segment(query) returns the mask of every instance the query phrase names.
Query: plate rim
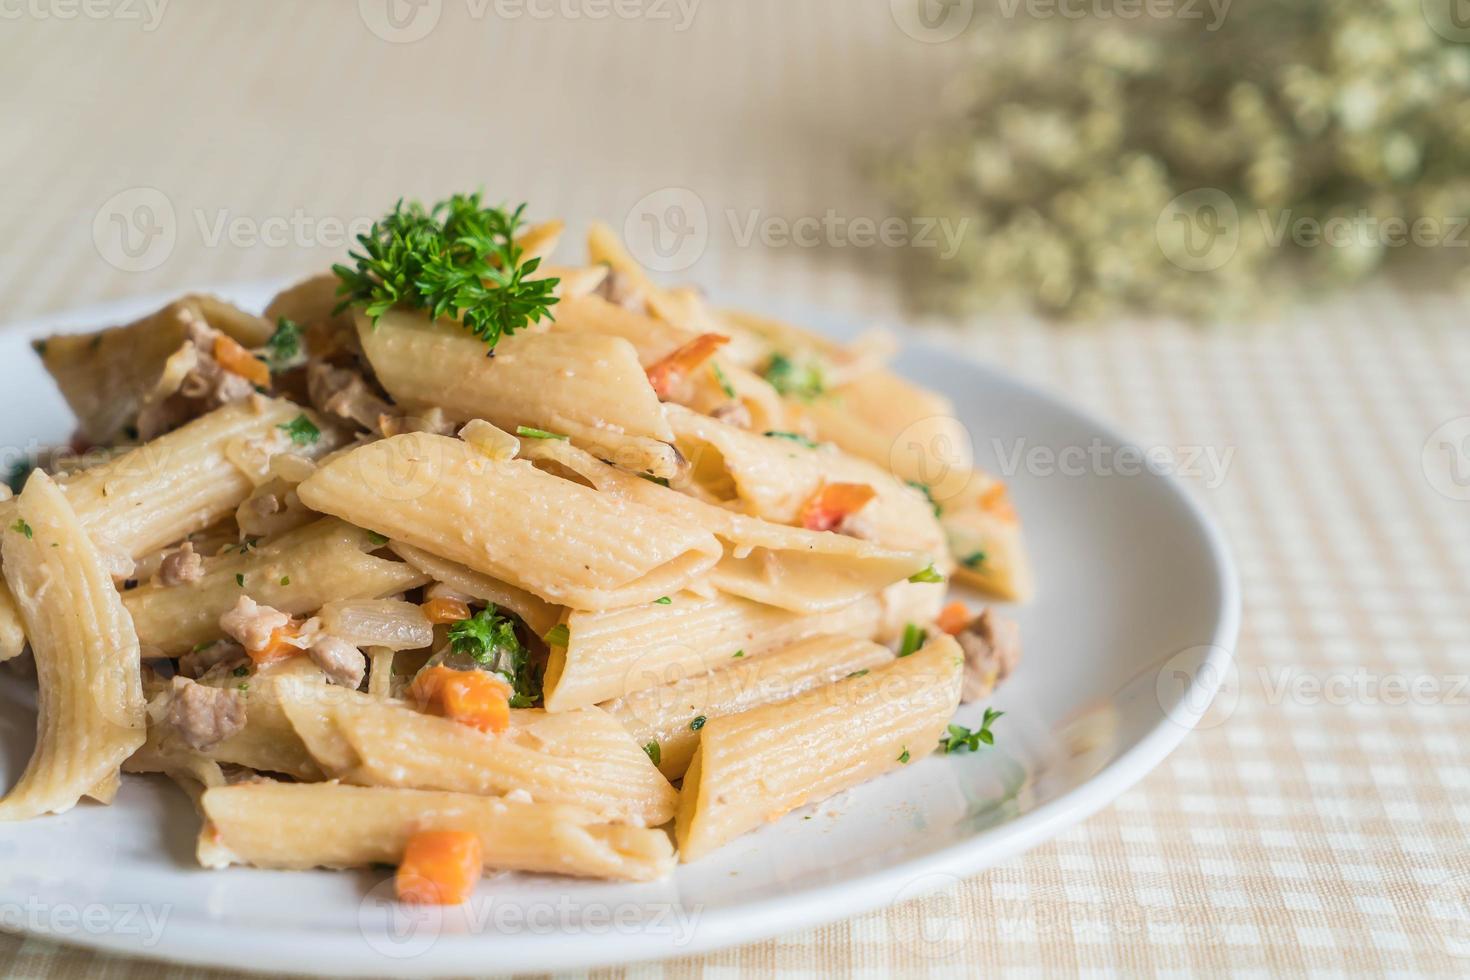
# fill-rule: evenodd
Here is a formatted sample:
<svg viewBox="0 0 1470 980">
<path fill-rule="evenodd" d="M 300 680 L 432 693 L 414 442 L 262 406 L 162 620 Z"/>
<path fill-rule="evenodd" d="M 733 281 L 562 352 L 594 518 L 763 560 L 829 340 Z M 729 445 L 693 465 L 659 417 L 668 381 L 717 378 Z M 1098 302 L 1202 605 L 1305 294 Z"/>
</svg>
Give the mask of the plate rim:
<svg viewBox="0 0 1470 980">
<path fill-rule="evenodd" d="M 677 946 L 670 937 L 642 932 L 618 934 L 615 949 L 608 949 L 608 937 L 587 932 L 497 936 L 493 947 L 499 972 L 589 969 L 696 955 L 843 920 L 895 903 L 901 886 L 926 877 L 969 877 L 1021 853 L 1094 815 L 1148 775 L 1191 733 L 1208 710 L 1220 683 L 1233 663 L 1241 619 L 1240 575 L 1227 536 L 1197 490 L 1172 473 L 1148 470 L 1180 505 L 1200 535 L 1219 587 L 1213 633 L 1179 709 L 1166 714 L 1132 746 L 1076 786 L 1031 811 L 954 844 L 843 881 L 814 886 L 795 893 L 742 902 L 702 914 L 696 938 Z M 255 949 L 256 961 L 244 964 L 231 954 L 242 934 L 223 920 L 199 919 L 171 932 L 169 941 L 142 948 L 132 937 L 108 933 L 57 933 L 42 927 L 13 931 L 13 935 L 33 935 L 64 946 L 126 955 L 145 960 L 264 973 L 307 971 L 319 975 L 381 975 L 433 977 L 485 972 L 485 935 L 442 935 L 420 956 L 407 960 L 381 956 L 358 934 L 333 932 L 280 934 Z M 101 321 L 141 315 L 187 293 L 208 293 L 224 297 L 263 296 L 298 279 L 285 277 L 209 284 L 126 297 L 53 311 L 0 325 L 0 335 L 29 339 L 38 332 L 76 332 L 94 327 Z M 1140 445 L 1105 420 L 1047 387 L 935 341 L 933 332 L 912 328 L 905 330 L 904 349 L 963 356 L 984 383 L 1006 385 L 1061 412 L 1120 446 Z M 779 310 L 802 309 L 777 294 L 765 306 Z M 904 900 L 920 898 L 943 887 L 939 883 L 903 894 Z M 719 296 L 749 300 L 735 291 L 720 291 Z"/>
</svg>

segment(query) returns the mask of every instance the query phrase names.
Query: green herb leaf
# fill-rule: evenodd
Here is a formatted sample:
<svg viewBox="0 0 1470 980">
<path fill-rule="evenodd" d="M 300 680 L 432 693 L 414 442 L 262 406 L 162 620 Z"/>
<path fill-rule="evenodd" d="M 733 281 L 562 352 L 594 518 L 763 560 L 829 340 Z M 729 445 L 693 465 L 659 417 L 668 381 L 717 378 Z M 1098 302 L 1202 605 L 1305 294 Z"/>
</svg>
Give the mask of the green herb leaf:
<svg viewBox="0 0 1470 980">
<path fill-rule="evenodd" d="M 304 352 L 302 348 L 302 326 L 285 317 L 278 317 L 276 329 L 266 343 L 264 350 L 267 362 L 273 371 L 279 371 L 295 366 L 304 361 Z"/>
<path fill-rule="evenodd" d="M 655 600 L 654 599 L 654 604 L 663 605 L 668 605 L 672 603 L 672 599 L 668 596 L 663 596 Z"/>
<path fill-rule="evenodd" d="M 284 587 L 285 586 L 289 586 L 291 582 L 290 576 L 283 576 L 280 580 L 280 585 Z"/>
<path fill-rule="evenodd" d="M 242 677 L 249 675 L 249 669 L 245 666 L 241 666 L 233 670 L 233 676 Z"/>
<path fill-rule="evenodd" d="M 911 480 L 907 480 L 907 485 L 921 492 L 924 496 L 930 505 L 936 518 L 941 516 L 941 508 L 939 504 L 935 499 L 931 488 L 926 484 L 919 481 Z"/>
<path fill-rule="evenodd" d="M 897 761 L 902 764 L 907 764 L 910 760 L 911 756 L 909 751 L 905 745 L 902 752 L 898 757 Z"/>
<path fill-rule="evenodd" d="M 243 587 L 245 583 L 245 577 L 243 573 L 238 573 L 235 575 L 235 579 L 237 586 Z"/>
<path fill-rule="evenodd" d="M 526 438 L 549 440 L 558 440 L 565 441 L 569 439 L 567 435 L 555 433 L 540 429 L 524 426 L 517 426 L 516 431 L 516 435 Z"/>
<path fill-rule="evenodd" d="M 777 352 L 771 358 L 762 372 L 763 377 L 781 394 L 806 400 L 814 399 L 825 391 L 825 383 L 820 367 L 810 362 L 799 364 L 786 355 Z"/>
<path fill-rule="evenodd" d="M 541 680 L 536 674 L 528 652 L 515 633 L 515 624 L 512 618 L 498 614 L 495 605 L 490 605 L 467 618 L 452 624 L 447 631 L 451 646 L 455 652 L 467 655 L 488 670 L 501 674 L 511 685 L 514 692 L 510 700 L 511 708 L 530 707 L 541 695 Z"/>
<path fill-rule="evenodd" d="M 389 542 L 389 538 L 374 531 L 367 531 L 368 539 L 373 545 L 381 547 Z"/>
<path fill-rule="evenodd" d="M 845 678 L 848 679 L 855 678 L 867 675 L 869 673 L 869 669 L 864 668 L 849 673 Z"/>
<path fill-rule="evenodd" d="M 637 475 L 644 479 L 664 487 L 669 487 L 670 485 L 668 478 L 655 476 L 649 473 L 640 473 Z"/>
<path fill-rule="evenodd" d="M 980 728 L 972 731 L 964 726 L 951 723 L 947 727 L 948 734 L 939 741 L 939 749 L 948 754 L 979 751 L 979 745 L 994 746 L 994 738 L 991 727 L 994 722 L 1003 716 L 1004 712 L 986 708 Z"/>
<path fill-rule="evenodd" d="M 318 441 L 321 434 L 319 429 L 304 413 L 288 423 L 279 425 L 276 427 L 288 433 L 293 443 L 299 446 L 311 445 Z"/>
<path fill-rule="evenodd" d="M 33 530 L 29 524 L 21 518 L 17 518 L 15 522 L 12 524 L 10 529 L 22 534 L 28 539 L 33 539 Z"/>
<path fill-rule="evenodd" d="M 554 293 L 558 278 L 529 278 L 540 265 L 539 257 L 522 262 L 522 250 L 513 242 L 526 205 L 510 210 L 482 206 L 480 193 L 455 195 L 426 210 L 421 204 L 398 202 L 392 211 L 357 239 L 361 250 L 349 253 L 354 264 L 332 267 L 341 282 L 337 293 L 345 298 L 338 308 L 358 304 L 374 322 L 393 307 L 424 310 L 434 318 L 447 317 L 459 320 L 467 330 L 484 341 L 492 351 L 500 339 L 543 317 L 558 300 Z"/>
<path fill-rule="evenodd" d="M 911 655 L 922 647 L 927 637 L 926 632 L 914 623 L 909 623 L 905 627 L 900 648 L 897 656 L 901 658 Z"/>
<path fill-rule="evenodd" d="M 568 645 L 570 637 L 568 625 L 561 623 L 554 626 L 545 634 L 543 638 L 548 645 L 564 647 Z"/>
<path fill-rule="evenodd" d="M 734 388 L 720 367 L 718 363 L 711 361 L 710 365 L 717 382 L 727 398 L 733 399 L 737 399 L 737 394 Z"/>
<path fill-rule="evenodd" d="M 988 557 L 984 551 L 978 550 L 961 559 L 961 563 L 967 568 L 973 570 L 978 570 Z"/>
<path fill-rule="evenodd" d="M 694 731 L 698 731 L 703 728 L 707 720 L 706 716 L 701 715 L 694 718 L 689 725 L 690 730 Z"/>
<path fill-rule="evenodd" d="M 943 582 L 944 578 L 937 570 L 932 562 L 924 569 L 911 575 L 907 580 L 912 583 L 934 583 Z"/>
<path fill-rule="evenodd" d="M 763 433 L 765 437 L 786 439 L 795 442 L 808 448 L 814 449 L 818 448 L 818 443 L 806 437 L 794 432 L 775 430 L 768 430 Z"/>
<path fill-rule="evenodd" d="M 745 656 L 745 652 L 743 650 L 738 650 L 732 655 L 732 659 L 737 658 L 742 658 Z"/>
<path fill-rule="evenodd" d="M 645 752 L 656 767 L 661 764 L 661 748 L 658 742 L 654 741 L 650 741 L 643 746 Z"/>
</svg>

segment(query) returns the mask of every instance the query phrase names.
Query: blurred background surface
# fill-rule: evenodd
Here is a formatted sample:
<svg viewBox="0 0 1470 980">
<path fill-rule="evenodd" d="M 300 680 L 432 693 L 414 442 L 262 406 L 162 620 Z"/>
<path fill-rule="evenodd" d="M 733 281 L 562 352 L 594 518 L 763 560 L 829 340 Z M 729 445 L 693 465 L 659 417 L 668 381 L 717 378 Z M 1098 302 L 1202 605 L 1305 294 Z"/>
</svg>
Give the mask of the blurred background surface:
<svg viewBox="0 0 1470 980">
<path fill-rule="evenodd" d="M 1228 528 L 1241 568 L 1247 614 L 1231 723 L 1197 733 L 1148 780 L 1077 830 L 941 895 L 832 926 L 645 971 L 677 975 L 802 973 L 1159 971 L 1461 975 L 1467 960 L 1470 721 L 1461 680 L 1470 670 L 1470 346 L 1457 281 L 1460 204 L 1469 21 L 1447 3 L 1052 3 L 1048 0 L 645 0 L 315 0 L 311 3 L 156 0 L 0 0 L 0 301 L 7 321 L 114 298 L 323 269 L 346 249 L 351 230 L 404 196 L 432 199 L 482 186 L 490 198 L 530 202 L 530 216 L 610 221 L 652 267 L 759 306 L 796 300 L 932 336 L 959 356 L 986 359 L 1071 397 L 1151 445 L 1230 461 L 1223 469 L 1181 472 Z M 0 935 L 0 974 L 156 976 L 159 970 Z M 1378 221 L 1367 248 L 1311 245 L 1310 224 L 1278 233 L 1280 215 L 1320 222 L 1362 207 Z M 1380 246 L 1384 218 L 1438 218 L 1425 252 Z M 1374 683 L 1336 699 L 1303 696 L 1291 678 L 1331 682 L 1366 674 Z M 1323 256 L 1348 267 L 1266 289 L 1266 279 Z M 1429 698 L 1386 699 L 1381 684 L 1427 679 Z M 1387 254 L 1418 278 L 1358 280 Z"/>
</svg>

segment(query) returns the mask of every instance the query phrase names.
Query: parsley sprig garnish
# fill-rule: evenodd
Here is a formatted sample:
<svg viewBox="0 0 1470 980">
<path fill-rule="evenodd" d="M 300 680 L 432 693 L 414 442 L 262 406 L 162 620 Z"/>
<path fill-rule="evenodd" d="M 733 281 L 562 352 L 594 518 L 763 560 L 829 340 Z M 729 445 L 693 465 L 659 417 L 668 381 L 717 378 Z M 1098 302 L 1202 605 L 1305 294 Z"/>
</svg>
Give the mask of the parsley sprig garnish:
<svg viewBox="0 0 1470 980">
<path fill-rule="evenodd" d="M 15 531 L 22 534 L 28 539 L 33 539 L 33 529 L 23 518 L 17 518 L 11 526 L 11 530 Z"/>
<path fill-rule="evenodd" d="M 961 725 L 951 724 L 947 726 L 947 735 L 938 742 L 940 750 L 949 754 L 971 751 L 978 751 L 980 745 L 993 746 L 994 737 L 990 729 L 992 724 L 1005 714 L 987 707 L 980 727 L 972 731 Z"/>
<path fill-rule="evenodd" d="M 826 388 L 824 377 L 820 367 L 812 363 L 798 363 L 783 353 L 774 353 L 762 372 L 763 376 L 780 394 L 811 401 L 825 392 Z"/>
<path fill-rule="evenodd" d="M 303 363 L 305 359 L 302 343 L 302 329 L 300 325 L 285 317 L 278 317 L 276 331 L 267 341 L 263 351 L 272 371 L 280 371 Z"/>
<path fill-rule="evenodd" d="M 295 445 L 302 446 L 314 444 L 320 437 L 322 431 L 304 414 L 300 414 L 289 423 L 281 424 L 276 427 L 286 432 Z"/>
<path fill-rule="evenodd" d="M 514 620 L 497 613 L 495 605 L 491 605 L 449 626 L 448 635 L 453 651 L 470 657 L 486 669 L 503 675 L 513 688 L 510 704 L 513 708 L 530 707 L 541 695 L 541 680 L 536 674 L 527 650 L 516 635 Z"/>
<path fill-rule="evenodd" d="M 427 210 L 417 203 L 397 202 L 393 211 L 357 238 L 361 250 L 348 253 L 354 265 L 334 265 L 333 270 L 341 282 L 337 293 L 345 297 L 337 309 L 356 304 L 375 322 L 393 307 L 426 310 L 433 318 L 452 317 L 493 350 L 498 341 L 544 316 L 558 300 L 553 294 L 558 278 L 530 279 L 541 263 L 538 257 L 522 262 L 522 250 L 513 241 L 526 205 L 511 210 L 481 205 L 480 193 L 453 196 Z"/>
</svg>

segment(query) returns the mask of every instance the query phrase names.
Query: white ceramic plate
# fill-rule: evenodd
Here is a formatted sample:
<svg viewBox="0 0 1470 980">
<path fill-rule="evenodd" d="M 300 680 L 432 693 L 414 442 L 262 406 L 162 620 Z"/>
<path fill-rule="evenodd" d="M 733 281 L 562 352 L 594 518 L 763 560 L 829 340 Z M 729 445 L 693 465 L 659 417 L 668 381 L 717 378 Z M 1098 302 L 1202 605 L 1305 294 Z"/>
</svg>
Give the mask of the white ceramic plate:
<svg viewBox="0 0 1470 980">
<path fill-rule="evenodd" d="M 654 885 L 612 885 L 524 875 L 488 878 L 465 909 L 404 911 L 393 904 L 386 873 L 203 871 L 192 859 L 198 818 L 180 792 L 166 781 L 129 777 L 112 807 L 83 804 L 66 814 L 5 827 L 0 836 L 0 927 L 162 959 L 256 970 L 412 976 L 569 969 L 694 953 L 811 926 L 932 892 L 1047 839 L 1102 807 L 1157 765 L 1197 722 L 1230 664 L 1238 622 L 1237 585 L 1225 541 L 1175 480 L 1149 471 L 1136 475 L 1037 476 L 1023 471 L 1007 476 L 1026 525 L 1040 587 L 1036 601 L 1012 611 L 1022 624 L 1025 654 L 1021 667 L 992 702 L 1007 714 L 996 726 L 996 748 L 980 755 L 934 756 L 825 803 L 804 808 Z M 1106 427 L 1050 395 L 939 349 L 914 345 L 903 351 L 898 370 L 948 394 L 974 434 L 979 464 L 999 469 L 992 440 L 1053 448 L 1127 445 Z M 10 455 L 67 439 L 71 415 L 25 342 L 55 330 L 123 322 L 164 302 L 155 297 L 61 315 L 0 332 L 0 446 Z M 33 742 L 33 697 L 7 673 L 0 681 L 0 785 L 11 785 L 23 768 Z M 941 958 L 955 935 L 941 932 L 895 938 Z M 219 291 L 250 308 L 261 308 L 272 290 L 260 285 Z M 852 331 L 808 310 L 804 321 L 839 335 Z M 974 726 L 979 706 L 969 706 L 960 719 Z"/>
</svg>

